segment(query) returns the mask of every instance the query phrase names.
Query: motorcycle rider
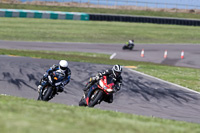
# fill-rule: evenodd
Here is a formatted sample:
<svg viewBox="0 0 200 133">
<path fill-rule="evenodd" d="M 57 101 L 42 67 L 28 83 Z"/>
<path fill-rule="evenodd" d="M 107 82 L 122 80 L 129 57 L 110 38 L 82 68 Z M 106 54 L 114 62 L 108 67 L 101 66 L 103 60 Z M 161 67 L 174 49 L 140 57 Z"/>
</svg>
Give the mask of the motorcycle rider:
<svg viewBox="0 0 200 133">
<path fill-rule="evenodd" d="M 130 41 L 126 42 L 128 48 L 129 47 L 130 48 L 134 46 L 134 40 L 128 40 Z"/>
<path fill-rule="evenodd" d="M 102 77 L 104 76 L 108 76 L 113 78 L 115 86 L 114 84 L 114 91 L 116 92 L 120 90 L 122 82 L 122 77 L 121 75 L 122 71 L 122 67 L 119 65 L 114 65 L 112 68 L 112 69 L 105 70 L 105 71 L 101 73 L 101 72 L 96 75 L 95 77 L 91 77 L 89 82 L 88 82 L 83 90 L 84 92 L 84 96 L 87 95 L 88 92 L 90 87 Z M 113 101 L 113 94 L 111 94 L 103 101 L 109 102 L 107 103 L 112 103 Z"/>
<path fill-rule="evenodd" d="M 68 62 L 65 60 L 61 60 L 60 59 L 59 64 L 55 64 L 48 69 L 43 76 L 44 77 L 40 80 L 40 84 L 38 86 L 38 92 L 40 92 L 40 90 L 41 90 L 48 84 L 47 79 L 48 75 L 52 74 L 55 70 L 56 71 L 60 72 L 66 76 L 63 77 L 65 77 L 62 81 L 61 85 L 58 88 L 58 92 L 62 92 L 64 90 L 64 86 L 68 84 L 70 81 L 71 74 L 71 70 L 68 67 Z"/>
</svg>

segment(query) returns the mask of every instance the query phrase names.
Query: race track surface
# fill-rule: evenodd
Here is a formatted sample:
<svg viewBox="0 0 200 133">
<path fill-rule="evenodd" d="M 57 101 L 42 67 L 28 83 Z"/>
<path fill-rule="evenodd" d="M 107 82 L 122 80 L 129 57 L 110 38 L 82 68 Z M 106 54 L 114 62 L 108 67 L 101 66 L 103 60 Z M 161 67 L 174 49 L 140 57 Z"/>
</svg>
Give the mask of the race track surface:
<svg viewBox="0 0 200 133">
<path fill-rule="evenodd" d="M 94 108 L 97 108 L 134 114 L 157 117 L 176 120 L 198 123 L 200 123 L 200 94 L 192 92 L 170 84 L 166 83 L 156 79 L 152 78 L 136 73 L 124 68 L 122 75 L 123 77 L 123 84 L 122 88 L 114 97 L 114 102 L 110 104 L 103 102 L 99 105 Z M 38 83 L 44 72 L 46 70 L 53 64 L 58 64 L 58 60 L 36 59 L 25 57 L 12 57 L 8 56 L 0 55 L 0 88 L 0 94 L 4 94 L 21 97 L 32 99 L 37 99 L 38 95 L 37 91 L 37 87 Z M 65 87 L 65 92 L 60 94 L 55 97 L 49 102 L 60 103 L 70 105 L 77 105 L 82 95 L 82 89 L 88 80 L 90 76 L 96 75 L 97 71 L 102 71 L 108 68 L 110 68 L 113 66 L 106 65 L 102 65 L 86 63 L 73 62 L 69 62 L 69 66 L 72 72 L 72 79 L 70 83 Z"/>
<path fill-rule="evenodd" d="M 83 52 L 100 53 L 111 54 L 116 53 L 117 55 L 113 58 L 128 60 L 143 61 L 148 62 L 152 62 L 161 64 L 165 64 L 175 66 L 179 66 L 196 68 L 200 68 L 200 45 L 188 44 L 138 44 L 136 43 L 133 51 L 126 50 L 126 51 L 122 50 L 123 44 L 104 44 L 82 43 L 62 43 L 54 42 L 50 43 L 46 42 L 26 42 L 6 41 L 0 41 L 0 48 L 13 49 L 23 49 L 38 50 L 42 50 L 63 51 L 78 51 Z M 144 49 L 144 56 L 143 58 L 139 55 L 141 55 L 141 50 Z M 181 52 L 184 51 L 184 59 L 181 59 Z M 164 53 L 166 49 L 167 51 L 167 58 L 164 58 Z"/>
</svg>

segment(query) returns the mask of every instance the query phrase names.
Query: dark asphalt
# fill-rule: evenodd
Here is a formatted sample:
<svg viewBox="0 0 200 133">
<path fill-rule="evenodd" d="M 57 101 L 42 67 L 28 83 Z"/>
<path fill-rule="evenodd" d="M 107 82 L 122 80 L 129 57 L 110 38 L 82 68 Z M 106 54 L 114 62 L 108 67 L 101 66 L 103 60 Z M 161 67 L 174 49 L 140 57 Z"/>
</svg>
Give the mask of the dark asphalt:
<svg viewBox="0 0 200 133">
<path fill-rule="evenodd" d="M 136 73 L 124 68 L 122 75 L 124 79 L 122 89 L 116 94 L 114 98 L 114 102 L 110 104 L 103 102 L 95 108 L 97 108 L 122 112 L 140 115 L 150 116 L 183 121 L 198 123 L 200 123 L 200 95 L 198 94 L 161 81 L 156 79 L 150 78 L 146 76 Z M 0 94 L 5 94 L 32 99 L 37 99 L 38 95 L 37 90 L 37 85 L 45 70 L 49 68 L 53 64 L 58 63 L 58 60 L 36 59 L 25 57 L 12 57 L 0 55 L 0 60 Z M 90 76 L 94 76 L 97 72 L 97 70 L 101 71 L 112 67 L 108 65 L 102 65 L 86 63 L 69 62 L 69 66 L 72 71 L 72 78 L 71 82 L 67 85 L 64 92 L 58 95 L 53 99 L 50 102 L 60 103 L 70 105 L 77 105 L 82 95 L 82 89 L 86 83 Z"/>
<path fill-rule="evenodd" d="M 196 68 L 200 68 L 200 45 L 190 44 L 138 44 L 136 43 L 133 51 L 126 51 L 122 50 L 122 48 L 123 44 L 104 44 L 82 43 L 59 43 L 53 42 L 55 43 L 41 42 L 26 42 L 6 41 L 0 41 L 0 48 L 13 49 L 21 49 L 42 50 L 63 51 L 78 51 L 82 52 L 101 53 L 110 54 L 117 53 L 117 54 L 114 58 L 129 60 L 141 61 L 158 63 L 162 64 L 166 64 L 175 66 L 179 66 Z M 144 58 L 140 58 L 141 50 L 144 49 Z M 164 58 L 164 51 L 167 50 L 168 54 L 167 58 Z M 184 59 L 181 59 L 181 51 L 184 50 Z"/>
</svg>

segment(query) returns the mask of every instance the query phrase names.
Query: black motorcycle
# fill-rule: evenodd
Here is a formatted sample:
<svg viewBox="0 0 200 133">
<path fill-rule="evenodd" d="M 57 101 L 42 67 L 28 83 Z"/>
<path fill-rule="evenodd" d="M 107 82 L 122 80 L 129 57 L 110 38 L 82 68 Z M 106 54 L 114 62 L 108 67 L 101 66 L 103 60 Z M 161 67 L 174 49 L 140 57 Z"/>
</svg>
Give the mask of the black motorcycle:
<svg viewBox="0 0 200 133">
<path fill-rule="evenodd" d="M 132 50 L 134 48 L 134 44 L 128 44 L 130 45 L 125 44 L 122 48 L 124 50 Z"/>
<path fill-rule="evenodd" d="M 48 75 L 47 80 L 47 85 L 42 88 L 44 89 L 40 90 L 38 100 L 47 101 L 51 100 L 57 93 L 58 95 L 59 89 L 60 91 L 60 86 L 62 82 L 60 82 L 64 79 L 65 75 L 63 73 L 59 72 L 55 72 L 57 71 L 53 72 L 53 73 Z"/>
</svg>

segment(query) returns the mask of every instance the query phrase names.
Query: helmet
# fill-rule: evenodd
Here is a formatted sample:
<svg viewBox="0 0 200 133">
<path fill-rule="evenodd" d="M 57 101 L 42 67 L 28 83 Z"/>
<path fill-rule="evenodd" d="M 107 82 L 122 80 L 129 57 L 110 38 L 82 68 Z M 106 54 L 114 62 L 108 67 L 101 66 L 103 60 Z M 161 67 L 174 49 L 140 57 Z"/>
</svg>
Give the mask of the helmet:
<svg viewBox="0 0 200 133">
<path fill-rule="evenodd" d="M 65 60 L 61 60 L 59 63 L 59 68 L 62 70 L 66 70 L 68 67 L 68 62 Z"/>
<path fill-rule="evenodd" d="M 119 65 L 114 65 L 112 69 L 113 73 L 113 74 L 115 77 L 119 77 L 120 76 L 122 71 L 122 67 Z"/>
<path fill-rule="evenodd" d="M 131 40 L 129 40 L 130 45 L 132 43 L 134 42 Z"/>
</svg>

